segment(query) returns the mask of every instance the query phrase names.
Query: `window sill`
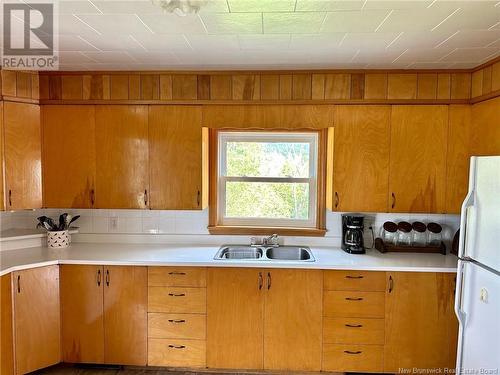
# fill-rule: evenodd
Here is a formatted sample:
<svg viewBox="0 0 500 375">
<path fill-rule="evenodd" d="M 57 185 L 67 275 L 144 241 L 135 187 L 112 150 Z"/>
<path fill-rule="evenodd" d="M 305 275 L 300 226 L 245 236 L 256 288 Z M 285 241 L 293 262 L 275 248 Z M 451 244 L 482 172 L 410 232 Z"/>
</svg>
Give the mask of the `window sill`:
<svg viewBox="0 0 500 375">
<path fill-rule="evenodd" d="M 210 234 L 215 235 L 266 235 L 277 234 L 281 236 L 300 236 L 321 237 L 325 236 L 326 229 L 310 228 L 296 228 L 274 227 L 264 227 L 230 226 L 209 226 L 208 229 Z"/>
</svg>

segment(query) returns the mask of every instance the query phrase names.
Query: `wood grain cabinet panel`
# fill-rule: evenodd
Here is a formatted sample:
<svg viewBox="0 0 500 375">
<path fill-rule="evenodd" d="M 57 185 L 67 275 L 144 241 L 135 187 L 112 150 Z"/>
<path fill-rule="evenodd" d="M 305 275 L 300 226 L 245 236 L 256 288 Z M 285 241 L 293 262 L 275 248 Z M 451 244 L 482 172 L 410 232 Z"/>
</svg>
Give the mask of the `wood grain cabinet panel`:
<svg viewBox="0 0 500 375">
<path fill-rule="evenodd" d="M 385 329 L 384 372 L 396 372 L 402 368 L 442 368 L 455 369 L 457 347 L 458 323 L 454 313 L 454 294 L 456 274 L 413 272 L 387 272 L 388 286 L 386 294 L 386 310 Z"/>
<path fill-rule="evenodd" d="M 155 312 L 178 313 L 195 313 L 202 314 L 206 313 L 206 288 L 168 287 L 149 287 L 148 294 L 148 312 Z"/>
<path fill-rule="evenodd" d="M 206 340 L 206 315 L 202 314 L 180 314 L 158 313 L 148 313 L 148 338 L 162 338 L 183 339 Z"/>
<path fill-rule="evenodd" d="M 186 287 L 199 287 L 203 288 L 206 287 L 206 268 L 202 267 L 168 267 L 160 266 L 158 267 L 148 267 L 148 286 L 163 286 Z"/>
<path fill-rule="evenodd" d="M 5 375 L 14 375 L 14 347 L 13 324 L 12 283 L 12 275 L 10 273 L 0 277 L 0 286 L 1 290 L 0 295 L 0 374 Z"/>
<path fill-rule="evenodd" d="M 150 172 L 151 184 L 151 209 L 202 209 L 202 190 L 203 140 L 201 123 L 202 119 L 201 106 L 149 106 L 149 113 Z"/>
<path fill-rule="evenodd" d="M 339 344 L 325 344 L 323 350 L 323 370 L 339 372 L 383 372 L 384 354 L 384 350 L 382 345 Z"/>
<path fill-rule="evenodd" d="M 350 317 L 334 318 L 327 318 L 325 317 L 323 321 L 323 343 L 348 344 L 374 344 L 383 345 L 385 340 L 384 333 L 384 319 L 370 318 L 354 318 Z"/>
<path fill-rule="evenodd" d="M 263 327 L 264 305 L 262 299 L 263 289 L 263 270 L 249 268 L 209 268 L 207 274 L 207 367 L 212 368 L 245 369 L 263 369 L 264 336 Z"/>
<path fill-rule="evenodd" d="M 0 181 L 0 210 L 5 210 L 4 191 L 4 183 L 3 179 L 4 173 L 4 164 L 3 160 L 4 154 L 4 139 L 3 116 L 3 108 L 4 102 L 0 100 L 0 177 L 3 181 Z"/>
<path fill-rule="evenodd" d="M 96 189 L 95 208 L 146 208 L 149 204 L 149 162 L 147 106 L 102 105 L 95 108 L 96 123 Z"/>
<path fill-rule="evenodd" d="M 61 317 L 62 331 L 62 361 L 70 363 L 104 363 L 104 328 L 103 305 L 104 292 L 103 288 L 104 278 L 103 266 L 77 265 L 61 265 L 60 270 Z"/>
<path fill-rule="evenodd" d="M 42 186 L 41 153 L 40 109 L 38 105 L 12 102 L 4 102 L 4 149 L 6 209 L 13 210 L 42 208 Z"/>
<path fill-rule="evenodd" d="M 323 297 L 323 314 L 327 317 L 347 317 L 370 318 L 383 318 L 384 316 L 385 307 L 384 292 L 349 291 L 325 291 Z"/>
<path fill-rule="evenodd" d="M 387 210 L 387 200 L 390 146 L 390 122 L 391 110 L 390 106 L 335 106 L 334 170 L 333 182 L 334 186 L 334 209 L 340 211 L 383 212 Z"/>
<path fill-rule="evenodd" d="M 146 267 L 132 266 L 105 266 L 104 271 L 104 356 L 105 363 L 110 364 L 132 365 L 145 366 L 147 362 L 147 271 Z"/>
<path fill-rule="evenodd" d="M 386 282 L 385 277 L 385 272 L 371 271 L 357 271 L 353 270 L 343 271 L 340 270 L 336 271 L 323 271 L 324 279 L 324 290 L 355 291 L 385 291 L 385 286 Z"/>
<path fill-rule="evenodd" d="M 148 340 L 148 364 L 154 366 L 185 367 L 193 368 L 206 366 L 206 342 L 202 340 L 170 339 L 155 339 L 153 338 Z"/>
<path fill-rule="evenodd" d="M 319 371 L 321 367 L 322 319 L 321 295 L 322 291 L 322 272 L 317 270 L 273 269 L 266 271 L 267 280 L 266 284 L 264 318 L 264 369 L 271 370 Z"/>
<path fill-rule="evenodd" d="M 448 106 L 410 106 L 392 106 L 391 133 L 390 173 L 389 184 L 389 212 L 417 212 L 440 213 L 445 211 L 446 166 L 448 119 Z"/>
<path fill-rule="evenodd" d="M 483 155 L 485 156 L 500 155 L 500 129 L 498 117 L 500 110 L 500 98 L 496 98 L 490 100 L 475 104 L 472 107 L 472 117 L 471 151 L 472 155 Z"/>
<path fill-rule="evenodd" d="M 53 208 L 67 207 L 72 208 L 93 208 L 95 195 L 95 167 L 96 163 L 95 146 L 95 110 L 93 105 L 49 105 L 42 107 L 43 151 L 43 169 L 44 207 Z"/>
<path fill-rule="evenodd" d="M 13 296 L 14 304 L 15 368 L 18 375 L 24 374 L 59 363 L 61 358 L 60 327 L 59 280 L 59 269 L 57 265 L 13 272 L 14 286 Z"/>
</svg>

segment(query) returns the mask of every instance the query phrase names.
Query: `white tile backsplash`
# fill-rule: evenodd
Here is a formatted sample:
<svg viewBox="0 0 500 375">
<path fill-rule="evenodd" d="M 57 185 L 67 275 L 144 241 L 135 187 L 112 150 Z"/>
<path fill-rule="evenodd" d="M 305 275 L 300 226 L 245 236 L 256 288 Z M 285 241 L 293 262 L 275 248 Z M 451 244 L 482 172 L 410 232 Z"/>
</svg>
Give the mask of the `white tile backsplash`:
<svg viewBox="0 0 500 375">
<path fill-rule="evenodd" d="M 141 234 L 208 234 L 208 210 L 196 211 L 177 210 L 179 211 L 153 210 L 81 209 L 42 209 L 0 213 L 0 230 L 15 228 L 35 228 L 37 216 L 44 215 L 57 218 L 60 213 L 67 212 L 73 215 L 81 215 L 80 219 L 74 223 L 80 228 L 79 232 L 86 234 L 98 233 Z M 376 237 L 379 235 L 381 227 L 385 221 L 422 221 L 426 223 L 434 221 L 443 225 L 445 240 L 450 241 L 460 224 L 460 215 L 422 214 L 394 213 L 365 213 L 365 235 L 367 247 L 371 245 L 371 233 L 368 227 L 372 226 Z M 341 236 L 341 213 L 326 211 L 326 237 L 338 242 Z M 116 220 L 116 229 L 110 223 L 112 219 Z"/>
</svg>

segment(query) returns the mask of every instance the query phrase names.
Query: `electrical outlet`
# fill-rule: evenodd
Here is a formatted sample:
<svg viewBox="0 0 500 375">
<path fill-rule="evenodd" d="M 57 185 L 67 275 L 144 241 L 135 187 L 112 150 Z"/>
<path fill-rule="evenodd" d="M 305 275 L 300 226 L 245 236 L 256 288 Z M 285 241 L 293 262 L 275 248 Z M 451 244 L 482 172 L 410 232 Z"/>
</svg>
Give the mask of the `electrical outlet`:
<svg viewBox="0 0 500 375">
<path fill-rule="evenodd" d="M 109 230 L 112 231 L 117 231 L 118 229 L 118 217 L 114 216 L 109 218 Z"/>
</svg>

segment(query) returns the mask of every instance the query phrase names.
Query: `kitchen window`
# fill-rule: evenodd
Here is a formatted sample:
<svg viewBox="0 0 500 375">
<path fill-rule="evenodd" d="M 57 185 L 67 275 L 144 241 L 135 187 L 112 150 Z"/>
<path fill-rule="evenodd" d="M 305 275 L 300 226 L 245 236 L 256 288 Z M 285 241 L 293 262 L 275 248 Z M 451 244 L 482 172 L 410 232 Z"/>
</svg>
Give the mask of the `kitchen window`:
<svg viewBox="0 0 500 375">
<path fill-rule="evenodd" d="M 220 232 L 222 228 L 238 228 L 228 232 L 233 234 L 260 233 L 258 228 L 264 233 L 271 231 L 284 233 L 278 229 L 307 230 L 319 229 L 318 219 L 321 215 L 318 206 L 318 193 L 322 191 L 318 177 L 319 165 L 318 154 L 320 143 L 320 131 L 275 132 L 267 131 L 216 131 L 216 194 L 213 196 L 217 202 L 216 206 L 211 206 L 211 219 L 211 232 Z"/>
</svg>

